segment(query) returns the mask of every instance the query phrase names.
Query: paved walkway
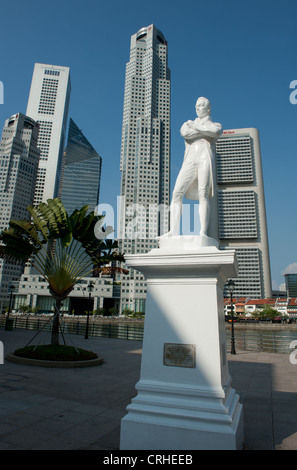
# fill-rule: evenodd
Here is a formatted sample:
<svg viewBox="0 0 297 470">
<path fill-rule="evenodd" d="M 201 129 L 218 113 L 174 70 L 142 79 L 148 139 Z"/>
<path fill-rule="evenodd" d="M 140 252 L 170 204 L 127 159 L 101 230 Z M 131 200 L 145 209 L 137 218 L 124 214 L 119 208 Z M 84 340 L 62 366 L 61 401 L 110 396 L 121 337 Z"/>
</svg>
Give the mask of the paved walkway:
<svg viewBox="0 0 297 470">
<path fill-rule="evenodd" d="M 81 336 L 68 336 L 68 344 L 74 342 L 76 346 L 95 351 L 104 357 L 104 363 L 99 366 L 76 369 L 58 369 L 20 365 L 5 361 L 0 366 L 0 450 L 72 450 L 86 449 L 91 450 L 119 450 L 120 419 L 126 414 L 126 408 L 135 394 L 135 384 L 139 378 L 142 342 L 90 337 L 87 341 Z M 228 355 L 230 373 L 232 377 L 232 386 L 239 392 L 244 408 L 245 450 L 297 450 L 297 364 L 291 364 L 289 354 L 237 351 L 237 355 Z M 4 345 L 5 355 L 25 345 L 36 332 L 24 330 L 5 331 L 1 328 L 0 339 Z"/>
</svg>

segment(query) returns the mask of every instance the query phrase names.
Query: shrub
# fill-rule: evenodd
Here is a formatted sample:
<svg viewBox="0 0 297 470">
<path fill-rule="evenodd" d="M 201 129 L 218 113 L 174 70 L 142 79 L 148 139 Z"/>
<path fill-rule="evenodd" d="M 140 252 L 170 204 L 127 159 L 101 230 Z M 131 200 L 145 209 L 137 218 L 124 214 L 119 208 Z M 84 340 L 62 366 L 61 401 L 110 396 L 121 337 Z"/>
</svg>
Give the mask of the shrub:
<svg viewBox="0 0 297 470">
<path fill-rule="evenodd" d="M 58 361 L 74 361 L 95 359 L 98 357 L 96 353 L 72 346 L 62 345 L 54 345 L 49 344 L 45 345 L 39 345 L 37 346 L 33 345 L 18 349 L 13 353 L 17 356 L 33 359 L 45 360 Z"/>
</svg>

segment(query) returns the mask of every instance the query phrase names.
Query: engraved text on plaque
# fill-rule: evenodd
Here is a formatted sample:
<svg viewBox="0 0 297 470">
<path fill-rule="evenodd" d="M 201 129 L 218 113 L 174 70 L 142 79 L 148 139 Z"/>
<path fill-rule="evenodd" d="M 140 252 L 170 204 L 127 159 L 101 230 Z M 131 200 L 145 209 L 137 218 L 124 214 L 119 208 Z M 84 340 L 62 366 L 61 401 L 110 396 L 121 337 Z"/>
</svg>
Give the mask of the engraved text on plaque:
<svg viewBox="0 0 297 470">
<path fill-rule="evenodd" d="M 167 366 L 183 367 L 194 368 L 196 365 L 196 345 L 192 344 L 167 343 L 164 343 L 164 347 L 163 364 Z"/>
</svg>

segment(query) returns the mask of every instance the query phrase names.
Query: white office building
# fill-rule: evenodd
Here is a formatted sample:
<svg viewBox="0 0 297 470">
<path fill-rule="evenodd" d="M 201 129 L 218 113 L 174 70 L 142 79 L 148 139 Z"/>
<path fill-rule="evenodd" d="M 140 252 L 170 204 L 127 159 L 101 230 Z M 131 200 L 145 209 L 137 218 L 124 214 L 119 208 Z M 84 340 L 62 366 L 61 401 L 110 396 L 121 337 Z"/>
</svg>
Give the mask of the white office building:
<svg viewBox="0 0 297 470">
<path fill-rule="evenodd" d="M 119 244 L 121 252 L 130 253 L 146 253 L 156 246 L 156 236 L 168 232 L 168 208 L 170 200 L 170 71 L 168 67 L 168 45 L 162 33 L 153 25 L 141 29 L 131 37 L 130 58 L 126 68 L 121 153 L 121 206 L 119 236 Z M 135 311 L 144 311 L 146 292 L 146 285 L 141 274 L 131 269 L 130 278 L 122 278 L 122 308 L 128 308 Z"/>
<path fill-rule="evenodd" d="M 6 120 L 3 130 L 0 146 L 0 205 L 1 209 L 0 218 L 0 232 L 8 228 L 10 219 L 29 219 L 29 214 L 26 208 L 33 202 L 40 152 L 37 145 L 39 125 L 34 120 L 20 113 L 18 113 Z M 7 261 L 0 260 L 0 303 L 1 311 L 4 305 L 8 305 L 9 293 L 9 287 L 18 281 L 23 271 L 23 266 L 19 264 L 14 264 Z"/>
<path fill-rule="evenodd" d="M 220 249 L 232 248 L 236 250 L 239 268 L 238 277 L 234 279 L 235 283 L 234 297 L 248 297 L 254 299 L 266 298 L 272 296 L 268 239 L 261 155 L 259 133 L 255 128 L 225 130 L 216 143 L 216 156 L 218 196 L 218 224 Z"/>
<path fill-rule="evenodd" d="M 38 204 L 59 196 L 59 192 L 63 157 L 68 121 L 68 114 L 71 88 L 70 79 L 70 72 L 68 67 L 35 63 L 26 114 L 39 123 L 39 130 L 38 146 L 41 152 L 36 185 L 34 204 Z"/>
<path fill-rule="evenodd" d="M 88 310 L 91 312 L 100 308 L 107 310 L 112 307 L 118 308 L 120 296 L 120 286 L 115 283 L 111 277 L 85 277 L 78 281 L 66 299 L 63 300 L 61 311 L 69 314 L 84 315 Z M 32 308 L 38 307 L 41 313 L 49 314 L 55 311 L 55 300 L 51 295 L 47 281 L 43 277 L 38 274 L 23 274 L 18 283 L 13 296 L 13 310 L 18 311 L 21 306 L 28 306 Z M 88 291 L 88 284 L 91 282 L 94 288 L 90 298 Z"/>
</svg>

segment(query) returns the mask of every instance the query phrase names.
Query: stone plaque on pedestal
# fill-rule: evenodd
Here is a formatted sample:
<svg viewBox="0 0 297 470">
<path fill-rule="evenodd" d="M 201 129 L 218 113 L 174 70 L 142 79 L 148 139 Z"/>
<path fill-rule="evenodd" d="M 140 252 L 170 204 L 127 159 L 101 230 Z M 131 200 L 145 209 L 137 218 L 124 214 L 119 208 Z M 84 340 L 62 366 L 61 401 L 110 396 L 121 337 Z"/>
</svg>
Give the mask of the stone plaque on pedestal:
<svg viewBox="0 0 297 470">
<path fill-rule="evenodd" d="M 163 364 L 167 366 L 184 367 L 195 367 L 196 363 L 196 345 L 183 344 L 169 343 L 164 343 L 164 351 Z"/>
</svg>

